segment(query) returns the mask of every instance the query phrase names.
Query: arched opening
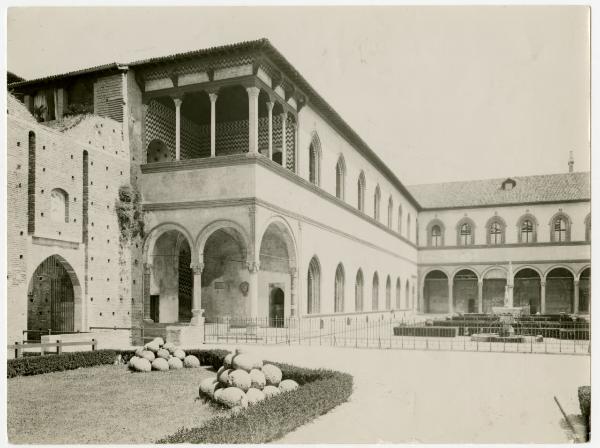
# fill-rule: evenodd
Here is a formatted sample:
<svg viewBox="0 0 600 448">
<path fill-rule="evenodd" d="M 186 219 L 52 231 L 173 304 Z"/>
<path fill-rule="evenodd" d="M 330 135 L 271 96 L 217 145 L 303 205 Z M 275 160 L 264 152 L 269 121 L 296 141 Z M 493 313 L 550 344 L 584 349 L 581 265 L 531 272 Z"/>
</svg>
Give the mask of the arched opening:
<svg viewBox="0 0 600 448">
<path fill-rule="evenodd" d="M 574 276 L 570 271 L 564 268 L 554 268 L 546 275 L 546 286 L 545 305 L 546 313 L 552 314 L 564 312 L 569 313 L 573 312 L 574 286 Z"/>
<path fill-rule="evenodd" d="M 376 271 L 373 276 L 372 289 L 372 311 L 377 311 L 379 307 L 379 279 L 378 274 Z"/>
<path fill-rule="evenodd" d="M 50 198 L 50 217 L 52 221 L 59 223 L 69 222 L 69 197 L 67 193 L 63 190 L 59 188 L 56 188 L 51 191 Z"/>
<path fill-rule="evenodd" d="M 310 182 L 316 185 L 320 185 L 320 171 L 321 151 L 321 147 L 320 140 L 317 134 L 314 132 L 311 142 L 309 146 L 308 156 L 309 160 L 309 182 Z"/>
<path fill-rule="evenodd" d="M 391 307 L 391 279 L 389 275 L 388 276 L 386 282 L 386 292 L 385 309 L 390 311 Z"/>
<path fill-rule="evenodd" d="M 247 296 L 247 290 L 242 286 L 249 283 L 249 272 L 247 268 L 247 249 L 245 240 L 238 230 L 233 227 L 221 227 L 213 232 L 206 241 L 202 255 L 204 263 L 201 282 L 202 286 L 202 306 L 205 310 L 205 316 L 208 321 L 226 317 L 243 318 L 250 316 L 250 301 Z"/>
<path fill-rule="evenodd" d="M 345 178 L 346 168 L 344 159 L 341 154 L 336 165 L 336 196 L 338 199 L 345 200 Z"/>
<path fill-rule="evenodd" d="M 286 302 L 286 298 L 291 296 L 291 272 L 295 266 L 295 251 L 292 237 L 286 226 L 280 220 L 269 224 L 266 229 L 261 240 L 259 256 L 260 265 L 259 278 L 258 277 L 259 285 L 258 314 L 262 316 L 266 315 L 273 316 L 277 318 L 286 316 L 286 309 L 290 304 Z M 281 289 L 283 299 L 282 308 L 278 308 L 276 314 L 270 305 L 272 296 L 274 289 Z M 266 304 L 266 300 L 262 299 L 265 295 L 265 290 L 269 295 L 269 304 Z"/>
<path fill-rule="evenodd" d="M 590 314 L 591 283 L 591 268 L 588 267 L 581 272 L 579 282 L 579 313 L 584 314 Z"/>
<path fill-rule="evenodd" d="M 270 294 L 269 301 L 269 321 L 271 327 L 283 327 L 284 320 L 285 314 L 285 305 L 284 292 L 281 288 L 277 287 L 273 287 Z"/>
<path fill-rule="evenodd" d="M 424 299 L 425 313 L 449 313 L 448 304 L 448 276 L 443 272 L 435 269 L 427 274 L 424 281 Z"/>
<path fill-rule="evenodd" d="M 181 106 L 180 139 L 180 160 L 210 157 L 211 153 L 210 143 L 211 139 L 210 133 L 211 129 L 210 125 L 211 121 L 211 104 L 208 93 L 204 91 L 186 93 L 183 98 Z M 217 104 L 219 100 L 219 96 L 217 94 Z"/>
<path fill-rule="evenodd" d="M 376 221 L 380 221 L 380 211 L 381 193 L 379 185 L 377 185 L 375 190 L 374 197 L 374 211 L 373 216 Z"/>
<path fill-rule="evenodd" d="M 492 245 L 499 245 L 504 244 L 505 240 L 505 222 L 499 217 L 496 216 L 491 218 L 488 222 L 486 226 L 487 230 L 487 244 Z"/>
<path fill-rule="evenodd" d="M 397 230 L 400 235 L 401 235 L 402 231 L 402 208 L 401 204 L 398 208 L 398 219 Z"/>
<path fill-rule="evenodd" d="M 57 255 L 52 255 L 44 260 L 35 270 L 28 286 L 27 321 L 28 339 L 39 340 L 42 334 L 57 334 L 76 331 L 80 329 L 79 323 L 81 311 L 81 289 L 77 278 L 71 266 L 61 257 Z"/>
<path fill-rule="evenodd" d="M 536 270 L 528 268 L 518 270 L 514 277 L 513 303 L 515 307 L 529 306 L 531 315 L 541 311 L 541 278 Z"/>
<path fill-rule="evenodd" d="M 320 311 L 320 266 L 318 261 L 314 256 L 309 263 L 307 278 L 307 314 L 318 314 Z"/>
<path fill-rule="evenodd" d="M 409 280 L 407 278 L 405 286 L 405 304 L 407 309 L 411 309 L 412 305 L 410 294 Z"/>
<path fill-rule="evenodd" d="M 538 224 L 536 218 L 530 214 L 526 214 L 519 218 L 517 225 L 518 229 L 518 239 L 519 243 L 535 243 L 537 240 L 537 228 Z"/>
<path fill-rule="evenodd" d="M 192 304 L 193 274 L 191 268 L 191 248 L 189 242 L 183 233 L 177 230 L 170 230 L 163 233 L 156 239 L 148 260 L 151 267 L 149 287 L 149 318 L 156 323 L 189 322 L 192 316 Z"/>
<path fill-rule="evenodd" d="M 389 229 L 392 229 L 393 225 L 393 208 L 394 206 L 392 197 L 390 195 L 388 202 L 387 221 L 387 225 Z"/>
<path fill-rule="evenodd" d="M 355 311 L 360 312 L 358 311 L 363 311 L 364 302 L 363 298 L 364 288 L 364 281 L 363 274 L 361 269 L 359 269 L 356 276 L 355 289 Z"/>
<path fill-rule="evenodd" d="M 457 233 L 457 246 L 468 246 L 474 244 L 474 240 L 475 226 L 474 222 L 469 218 L 465 217 L 458 222 L 456 227 Z"/>
<path fill-rule="evenodd" d="M 249 124 L 248 120 L 249 108 L 248 92 L 243 86 L 238 85 L 234 86 L 223 87 L 219 90 L 218 97 L 215 108 L 216 112 L 215 125 L 216 129 L 215 136 L 215 150 L 216 156 L 245 153 L 249 151 Z"/>
<path fill-rule="evenodd" d="M 344 291 L 345 275 L 343 266 L 340 262 L 336 269 L 334 291 L 334 312 L 344 312 Z"/>
<path fill-rule="evenodd" d="M 364 212 L 365 208 L 365 198 L 366 182 L 364 172 L 361 172 L 358 178 L 357 185 L 357 206 L 360 211 Z"/>
<path fill-rule="evenodd" d="M 396 310 L 402 309 L 401 298 L 401 283 L 400 278 L 397 278 L 396 287 L 395 307 Z"/>
<path fill-rule="evenodd" d="M 483 295 L 482 299 L 483 305 L 483 313 L 491 313 L 493 307 L 500 307 L 504 306 L 505 288 L 507 283 L 505 270 L 494 268 L 485 273 L 483 281 Z"/>
<path fill-rule="evenodd" d="M 31 130 L 28 134 L 28 211 L 28 233 L 31 234 L 35 233 L 35 223 L 36 209 L 35 205 L 36 189 L 36 134 Z"/>
<path fill-rule="evenodd" d="M 162 140 L 155 139 L 148 145 L 147 154 L 147 163 L 167 162 L 174 160 L 174 159 L 166 144 Z"/>
<path fill-rule="evenodd" d="M 464 313 L 473 313 L 477 312 L 478 306 L 478 277 L 472 270 L 466 269 L 462 269 L 455 274 L 453 280 L 453 307 L 455 312 Z"/>
<path fill-rule="evenodd" d="M 409 240 L 411 240 L 411 218 L 410 213 L 407 214 L 406 231 L 406 238 Z"/>
</svg>

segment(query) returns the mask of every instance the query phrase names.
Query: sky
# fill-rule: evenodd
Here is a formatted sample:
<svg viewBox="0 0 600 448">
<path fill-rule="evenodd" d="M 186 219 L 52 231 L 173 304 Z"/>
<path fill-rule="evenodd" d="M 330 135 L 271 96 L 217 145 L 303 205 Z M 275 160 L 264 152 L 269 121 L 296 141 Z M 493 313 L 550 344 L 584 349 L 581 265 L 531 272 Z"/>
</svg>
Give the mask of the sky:
<svg viewBox="0 0 600 448">
<path fill-rule="evenodd" d="M 112 62 L 124 62 L 265 37 L 292 63 L 324 98 L 407 185 L 450 181 L 566 172 L 569 151 L 573 151 L 576 171 L 590 170 L 590 75 L 589 8 L 578 6 L 459 6 L 211 7 L 176 7 L 12 8 L 8 9 L 7 70 L 29 79 Z"/>
</svg>

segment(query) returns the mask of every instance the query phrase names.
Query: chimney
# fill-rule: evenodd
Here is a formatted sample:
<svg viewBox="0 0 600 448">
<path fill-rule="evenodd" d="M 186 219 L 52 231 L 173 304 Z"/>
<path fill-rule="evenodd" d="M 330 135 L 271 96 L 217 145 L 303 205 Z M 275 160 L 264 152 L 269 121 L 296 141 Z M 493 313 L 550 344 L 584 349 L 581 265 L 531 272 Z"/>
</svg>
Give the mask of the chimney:
<svg viewBox="0 0 600 448">
<path fill-rule="evenodd" d="M 573 151 L 570 151 L 569 154 L 569 159 L 568 163 L 569 169 L 569 173 L 571 173 L 573 172 L 574 164 Z"/>
</svg>

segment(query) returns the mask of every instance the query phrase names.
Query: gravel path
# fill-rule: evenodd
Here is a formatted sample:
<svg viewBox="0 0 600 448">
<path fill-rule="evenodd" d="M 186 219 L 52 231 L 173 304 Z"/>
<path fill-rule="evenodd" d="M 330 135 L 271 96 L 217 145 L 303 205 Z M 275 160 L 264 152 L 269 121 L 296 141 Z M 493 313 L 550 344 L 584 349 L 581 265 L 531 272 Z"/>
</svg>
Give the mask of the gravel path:
<svg viewBox="0 0 600 448">
<path fill-rule="evenodd" d="M 590 360 L 589 356 L 429 351 L 384 350 L 294 346 L 246 346 L 247 351 L 259 354 L 265 359 L 292 363 L 308 367 L 326 367 L 348 372 L 354 376 L 355 389 L 350 402 L 287 435 L 276 443 L 398 443 L 407 442 L 440 443 L 569 443 L 569 435 L 560 425 L 562 417 L 552 398 L 555 394 L 568 414 L 578 414 L 577 386 L 590 384 Z"/>
</svg>

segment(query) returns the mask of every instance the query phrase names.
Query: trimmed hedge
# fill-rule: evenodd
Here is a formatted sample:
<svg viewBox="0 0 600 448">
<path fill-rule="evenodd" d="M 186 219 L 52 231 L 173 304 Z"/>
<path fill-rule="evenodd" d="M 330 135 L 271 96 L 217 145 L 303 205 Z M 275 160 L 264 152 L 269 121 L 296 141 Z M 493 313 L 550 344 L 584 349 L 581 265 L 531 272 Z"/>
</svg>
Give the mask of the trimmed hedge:
<svg viewBox="0 0 600 448">
<path fill-rule="evenodd" d="M 72 370 L 84 367 L 91 367 L 101 365 L 113 364 L 117 357 L 117 352 L 113 350 L 99 350 L 95 351 L 89 351 L 66 353 L 58 355 L 49 355 L 11 359 L 7 361 L 7 378 L 13 378 L 19 376 L 28 376 L 60 371 Z"/>
<path fill-rule="evenodd" d="M 293 379 L 302 386 L 293 391 L 278 395 L 248 408 L 240 413 L 214 417 L 199 427 L 190 429 L 181 429 L 174 434 L 158 441 L 157 443 L 257 444 L 270 442 L 278 439 L 295 429 L 326 413 L 349 399 L 353 389 L 353 380 L 351 375 L 335 371 L 308 369 L 267 361 L 278 366 L 286 379 Z"/>
<path fill-rule="evenodd" d="M 114 350 L 98 350 L 96 351 L 87 351 L 48 355 L 11 359 L 7 361 L 7 378 L 13 378 L 19 376 L 28 376 L 60 371 L 64 371 L 101 365 L 109 365 L 114 363 L 121 354 L 121 361 L 127 363 L 134 354 L 133 350 L 118 351 Z M 187 350 L 185 354 L 190 354 L 196 356 L 199 360 L 201 365 L 209 365 L 217 369 L 222 365 L 222 362 L 228 351 L 216 349 L 218 350 Z"/>
<path fill-rule="evenodd" d="M 456 337 L 458 333 L 456 327 L 413 326 L 398 326 L 393 328 L 393 334 L 396 336 L 405 336 L 428 337 Z"/>
</svg>

